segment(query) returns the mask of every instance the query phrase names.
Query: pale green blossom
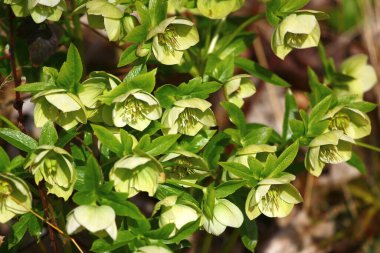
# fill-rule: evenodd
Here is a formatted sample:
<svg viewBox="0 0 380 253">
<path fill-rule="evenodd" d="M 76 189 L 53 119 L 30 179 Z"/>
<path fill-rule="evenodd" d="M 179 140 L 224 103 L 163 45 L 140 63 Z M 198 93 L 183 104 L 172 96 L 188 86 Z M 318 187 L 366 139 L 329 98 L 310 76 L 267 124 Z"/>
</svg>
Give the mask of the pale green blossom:
<svg viewBox="0 0 380 253">
<path fill-rule="evenodd" d="M 249 75 L 237 75 L 227 81 L 224 86 L 224 90 L 225 98 L 230 102 L 234 104 L 239 107 L 239 108 L 243 106 L 244 102 L 244 99 L 249 97 L 256 93 L 256 89 Z"/>
</svg>

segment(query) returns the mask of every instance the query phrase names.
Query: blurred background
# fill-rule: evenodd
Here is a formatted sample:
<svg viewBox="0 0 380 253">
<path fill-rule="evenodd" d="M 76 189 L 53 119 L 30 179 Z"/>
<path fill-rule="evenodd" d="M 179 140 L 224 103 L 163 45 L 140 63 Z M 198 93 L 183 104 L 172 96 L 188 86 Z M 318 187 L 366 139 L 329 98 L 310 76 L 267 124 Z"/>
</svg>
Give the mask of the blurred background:
<svg viewBox="0 0 380 253">
<path fill-rule="evenodd" d="M 261 216 L 257 219 L 258 241 L 256 253 L 289 253 L 364 252 L 373 253 L 380 252 L 380 154 L 372 151 L 357 148 L 357 152 L 362 156 L 366 166 L 366 174 L 360 174 L 356 169 L 345 164 L 329 166 L 320 178 L 315 178 L 302 171 L 298 174 L 295 184 L 304 198 L 304 203 L 297 205 L 289 217 L 281 219 L 271 219 Z M 325 46 L 328 56 L 334 59 L 337 66 L 349 56 L 360 53 L 366 53 L 380 78 L 380 0 L 312 0 L 306 8 L 323 11 L 330 15 L 330 19 L 320 22 L 322 33 L 321 39 Z M 253 59 L 275 72 L 290 83 L 299 108 L 306 108 L 309 100 L 305 94 L 308 90 L 307 66 L 311 67 L 322 77 L 322 66 L 316 49 L 294 50 L 283 62 L 271 52 L 270 41 L 273 29 L 264 19 L 248 28 L 257 33 L 257 38 L 253 43 L 251 49 L 245 52 L 246 57 Z M 66 42 L 59 27 L 53 24 L 36 28 L 33 23 L 26 23 L 23 29 L 19 29 L 18 36 L 25 39 L 15 42 L 18 48 L 25 48 L 25 59 L 19 57 L 18 61 L 22 66 L 23 75 L 33 75 L 34 70 L 42 63 L 58 67 L 65 57 L 60 45 Z M 90 29 L 84 22 L 82 27 L 84 34 L 84 60 L 87 72 L 94 70 L 105 70 L 122 78 L 128 72 L 128 68 L 116 68 L 119 56 L 124 47 L 107 41 L 102 32 Z M 272 86 L 256 80 L 257 93 L 248 100 L 244 108 L 248 121 L 267 124 L 280 132 L 284 108 L 284 95 L 285 89 Z M 13 85 L 10 76 L 6 43 L 7 39 L 4 10 L 1 11 L 0 19 L 0 114 L 15 122 L 17 114 L 13 108 L 14 96 L 12 91 Z M 205 252 L 246 252 L 236 233 L 228 230 L 222 236 L 211 238 L 201 231 L 190 240 L 194 246 L 188 253 Z M 370 115 L 372 122 L 372 134 L 363 141 L 375 146 L 380 147 L 380 110 L 376 109 Z M 233 15 L 242 17 L 256 14 L 264 11 L 264 6 L 259 0 L 246 0 L 245 6 Z M 228 123 L 224 110 L 217 106 L 223 98 L 223 94 L 217 94 L 212 98 L 219 124 L 223 129 Z M 32 105 L 25 96 L 24 114 L 24 124 L 29 131 L 37 135 L 32 122 Z M 380 87 L 378 83 L 372 90 L 365 95 L 365 99 L 374 103 L 380 104 Z M 211 240 L 211 251 L 205 251 L 202 247 L 204 240 Z M 190 78 L 186 75 L 173 77 L 173 84 Z M 25 247 L 19 252 L 30 252 L 31 248 Z M 148 214 L 152 205 L 143 207 Z M 6 226 L 1 226 L 0 231 L 6 231 Z M 7 146 L 5 142 L 0 142 L 3 148 Z M 54 54 L 54 62 L 48 58 Z M 7 147 L 10 153 L 14 152 L 11 148 Z M 38 51 L 42 46 L 45 51 Z"/>
</svg>

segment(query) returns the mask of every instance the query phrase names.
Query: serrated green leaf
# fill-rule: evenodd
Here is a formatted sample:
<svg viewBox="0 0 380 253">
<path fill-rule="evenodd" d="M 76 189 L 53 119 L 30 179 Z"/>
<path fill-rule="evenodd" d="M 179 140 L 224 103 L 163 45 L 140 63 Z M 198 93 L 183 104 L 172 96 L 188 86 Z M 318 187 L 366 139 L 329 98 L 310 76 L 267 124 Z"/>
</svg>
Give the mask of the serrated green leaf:
<svg viewBox="0 0 380 253">
<path fill-rule="evenodd" d="M 244 70 L 250 74 L 266 82 L 270 83 L 274 85 L 285 87 L 290 87 L 291 85 L 286 81 L 280 77 L 276 74 L 265 68 L 261 66 L 257 63 L 253 61 L 243 58 L 239 58 L 239 57 L 235 59 L 235 63 L 236 67 L 238 67 Z"/>
<path fill-rule="evenodd" d="M 176 96 L 178 96 L 178 89 L 176 86 L 168 84 L 167 84 L 158 88 L 155 92 L 155 96 L 158 100 L 163 108 L 171 108 L 174 103 L 177 99 L 176 100 Z"/>
<path fill-rule="evenodd" d="M 166 14 L 167 10 L 168 0 L 150 0 L 149 3 L 149 11 L 151 22 L 152 27 L 154 27 L 156 26 L 162 21 L 166 18 Z"/>
<path fill-rule="evenodd" d="M 54 145 L 58 139 L 58 135 L 53 122 L 48 121 L 42 128 L 41 131 L 39 141 L 39 145 Z"/>
<path fill-rule="evenodd" d="M 91 124 L 92 129 L 93 127 L 94 133 L 101 143 L 111 150 L 113 152 L 117 154 L 122 154 L 123 150 L 122 144 L 120 142 L 113 134 L 113 133 L 103 126 Z"/>
<path fill-rule="evenodd" d="M 265 169 L 264 174 L 268 174 L 268 177 L 273 177 L 284 171 L 294 160 L 298 153 L 299 147 L 299 141 L 297 140 L 291 145 L 283 151 L 279 157 L 275 160 L 273 164 L 267 167 L 266 165 Z"/>
<path fill-rule="evenodd" d="M 155 78 L 157 70 L 158 69 L 154 69 L 150 71 L 145 73 L 140 74 L 135 77 L 128 82 L 128 88 L 129 90 L 136 89 L 141 89 L 149 93 L 151 93 L 153 90 L 155 86 L 156 82 L 156 78 Z"/>
<path fill-rule="evenodd" d="M 222 60 L 218 56 L 214 55 L 208 55 L 205 73 L 206 74 L 212 77 L 221 82 L 225 82 L 226 81 L 233 76 L 234 70 L 234 56 L 232 55 Z"/>
<path fill-rule="evenodd" d="M 148 231 L 144 233 L 144 236 L 149 238 L 152 239 L 159 240 L 168 239 L 172 232 L 175 228 L 175 224 L 173 223 L 169 223 L 162 227 L 155 230 Z"/>
<path fill-rule="evenodd" d="M 76 84 L 80 82 L 83 72 L 83 67 L 80 55 L 76 47 L 72 44 L 71 44 L 68 50 L 67 56 L 67 60 L 65 61 L 60 70 L 58 75 L 57 82 L 58 86 L 59 86 L 67 90 L 70 90 L 74 88 Z"/>
<path fill-rule="evenodd" d="M 235 175 L 243 179 L 248 180 L 252 180 L 253 178 L 252 172 L 251 172 L 249 168 L 239 163 L 233 162 L 220 162 L 219 164 L 225 169 Z"/>
<path fill-rule="evenodd" d="M 185 225 L 179 230 L 177 231 L 176 235 L 172 238 L 168 240 L 167 240 L 162 241 L 166 244 L 174 243 L 178 244 L 181 241 L 187 238 L 192 234 L 199 229 L 200 221 L 201 220 L 200 218 L 193 222 L 190 222 Z"/>
<path fill-rule="evenodd" d="M 135 44 L 130 46 L 124 50 L 120 57 L 119 63 L 118 63 L 117 67 L 122 67 L 127 65 L 135 61 L 138 57 L 136 54 L 136 50 L 138 46 L 139 45 Z"/>
<path fill-rule="evenodd" d="M 239 189 L 245 185 L 246 185 L 246 181 L 244 180 L 230 180 L 228 181 L 223 183 L 217 186 L 215 189 L 216 192 L 215 197 L 219 199 L 220 198 L 224 198 L 232 194 Z"/>
<path fill-rule="evenodd" d="M 35 140 L 31 137 L 21 132 L 21 131 L 8 128 L 0 128 L 0 137 L 15 147 L 23 151 L 28 152 L 29 152 L 37 148 L 38 144 L 36 140 Z"/>
<path fill-rule="evenodd" d="M 9 166 L 10 162 L 10 161 L 9 157 L 5 151 L 1 146 L 0 149 L 0 172 L 3 171 L 5 171 L 8 166 Z"/>
<path fill-rule="evenodd" d="M 245 119 L 244 114 L 239 107 L 238 108 L 235 104 L 228 102 L 223 102 L 221 103 L 223 107 L 224 108 L 225 108 L 228 114 L 230 121 L 235 125 L 236 125 L 240 132 L 244 134 L 246 130 L 246 123 Z"/>
<path fill-rule="evenodd" d="M 161 136 L 153 140 L 151 144 L 145 149 L 146 153 L 151 155 L 153 156 L 157 156 L 162 154 L 169 150 L 176 142 L 180 136 L 179 134 L 174 134 L 176 135 L 169 135 Z"/>
<path fill-rule="evenodd" d="M 106 252 L 110 252 L 120 248 L 127 245 L 133 240 L 137 237 L 129 231 L 124 230 L 122 231 L 118 231 L 117 237 L 115 241 L 113 241 L 110 238 L 100 239 L 95 240 L 92 245 L 90 250 L 93 252 L 97 252 L 101 253 Z"/>
<path fill-rule="evenodd" d="M 22 92 L 29 92 L 36 93 L 41 91 L 45 91 L 51 89 L 55 89 L 57 88 L 54 84 L 46 82 L 36 82 L 34 83 L 28 83 L 21 85 L 14 89 L 15 91 Z"/>
</svg>

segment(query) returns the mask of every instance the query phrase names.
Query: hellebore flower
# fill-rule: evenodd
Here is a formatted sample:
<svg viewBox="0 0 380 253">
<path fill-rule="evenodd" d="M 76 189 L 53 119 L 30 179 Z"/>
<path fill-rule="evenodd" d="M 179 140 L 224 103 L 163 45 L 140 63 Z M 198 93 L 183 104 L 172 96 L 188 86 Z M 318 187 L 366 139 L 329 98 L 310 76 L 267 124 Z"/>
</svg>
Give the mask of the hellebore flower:
<svg viewBox="0 0 380 253">
<path fill-rule="evenodd" d="M 196 135 L 202 128 L 207 127 L 211 127 L 216 125 L 216 121 L 213 113 L 211 109 L 211 103 L 205 100 L 197 98 L 191 98 L 174 102 L 174 107 L 166 111 L 165 112 L 162 119 L 163 130 L 164 134 L 175 134 L 179 133 L 187 135 L 192 136 Z"/>
<path fill-rule="evenodd" d="M 170 178 L 173 178 L 189 182 L 194 183 L 199 180 L 203 177 L 208 174 L 209 170 L 207 165 L 203 158 L 197 155 L 187 151 L 183 150 L 176 150 L 163 157 L 162 157 L 161 161 L 165 169 L 168 169 L 169 171 Z"/>
<path fill-rule="evenodd" d="M 77 207 L 68 213 L 67 217 L 66 230 L 69 235 L 72 234 L 77 233 L 85 229 L 101 237 L 104 237 L 106 233 L 115 241 L 117 237 L 117 227 L 115 221 L 116 216 L 115 212 L 111 207 L 103 205 L 104 206 L 88 205 L 82 205 Z"/>
<path fill-rule="evenodd" d="M 66 7 L 65 5 L 65 1 L 61 0 L 4 0 L 4 4 L 10 4 L 13 11 L 16 17 L 24 17 L 30 15 L 35 23 L 43 23 L 46 19 L 52 21 L 58 21 Z"/>
<path fill-rule="evenodd" d="M 341 163 L 347 161 L 351 158 L 352 152 L 352 145 L 354 142 L 351 138 L 345 135 L 343 131 L 339 130 L 335 130 L 323 134 L 315 138 L 310 142 L 308 151 L 307 151 L 305 159 L 305 166 L 308 171 L 313 175 L 318 177 L 321 173 L 326 163 L 331 164 L 336 164 Z"/>
<path fill-rule="evenodd" d="M 289 183 L 294 180 L 295 176 L 287 173 L 283 173 L 283 175 L 276 178 L 270 178 L 264 179 L 259 182 L 257 187 L 251 189 L 247 197 L 245 205 L 245 210 L 247 215 L 250 220 L 252 220 L 262 214 L 269 217 L 284 217 L 288 215 L 293 208 L 295 204 L 302 202 L 302 198 L 298 191 L 295 187 Z"/>
<path fill-rule="evenodd" d="M 224 86 L 224 90 L 225 98 L 230 102 L 234 104 L 240 108 L 243 106 L 244 102 L 244 98 L 247 98 L 255 94 L 256 90 L 256 89 L 249 75 L 238 75 L 233 77 L 226 82 Z"/>
<path fill-rule="evenodd" d="M 86 116 L 86 112 L 80 100 L 77 96 L 66 91 L 62 89 L 54 89 L 50 90 L 44 91 L 38 93 L 32 97 L 32 101 L 35 103 L 34 114 L 34 120 L 36 127 L 42 127 L 46 122 L 50 121 L 55 122 L 59 125 L 66 130 L 68 130 L 76 126 L 79 122 L 85 124 L 87 121 Z"/>
<path fill-rule="evenodd" d="M 147 40 L 153 39 L 153 46 L 152 44 L 153 53 L 157 60 L 163 64 L 170 65 L 179 64 L 182 58 L 184 50 L 186 50 L 199 42 L 199 35 L 195 25 L 191 21 L 183 19 L 176 19 L 176 17 L 173 17 L 163 20 L 159 25 L 148 33 Z"/>
<path fill-rule="evenodd" d="M 38 185 L 40 181 L 44 180 L 49 193 L 55 194 L 56 196 L 61 197 L 67 200 L 72 194 L 74 185 L 77 179 L 77 173 L 74 166 L 73 160 L 71 156 L 68 152 L 61 148 L 53 146 L 47 145 L 42 145 L 37 148 L 30 156 L 24 168 L 30 168 L 31 171 L 35 178 L 35 183 Z"/>
<path fill-rule="evenodd" d="M 123 127 L 127 125 L 137 130 L 142 131 L 149 125 L 152 120 L 158 120 L 162 114 L 162 110 L 160 105 L 158 101 L 155 97 L 148 93 L 142 90 L 138 89 L 133 89 L 126 93 L 117 97 L 113 101 L 115 106 L 112 112 L 112 116 L 115 127 Z"/>
<path fill-rule="evenodd" d="M 121 192 L 128 193 L 128 197 L 132 197 L 141 191 L 147 192 L 149 196 L 153 196 L 157 189 L 160 179 L 160 174 L 162 169 L 157 161 L 152 157 L 129 156 L 125 156 L 125 157 L 117 161 L 114 165 L 110 172 L 109 177 L 113 182 L 116 191 Z"/>
<path fill-rule="evenodd" d="M 198 0 L 197 3 L 197 7 L 201 14 L 211 19 L 222 19 L 224 18 L 232 12 L 233 12 L 241 8 L 245 1 L 243 0 Z"/>
<path fill-rule="evenodd" d="M 342 130 L 344 134 L 353 139 L 359 139 L 369 135 L 371 131 L 371 123 L 369 118 L 366 114 L 361 111 L 357 109 L 346 107 L 341 106 L 335 108 L 328 112 L 325 118 L 330 120 L 329 130 Z"/>
<path fill-rule="evenodd" d="M 105 29 L 109 40 L 112 41 L 122 40 L 126 36 L 129 31 L 133 29 L 137 21 L 135 17 L 130 15 L 124 15 L 125 8 L 121 5 L 117 5 L 110 1 L 104 0 L 91 0 L 86 3 L 86 5 L 89 23 L 91 26 L 100 29 L 106 28 Z"/>
<path fill-rule="evenodd" d="M 88 120 L 92 122 L 104 122 L 108 125 L 113 125 L 112 116 L 112 107 L 102 103 L 100 97 L 104 94 L 116 87 L 121 83 L 120 79 L 108 73 L 100 71 L 90 73 L 90 78 L 83 82 L 79 88 L 78 96 L 81 101 L 86 108 L 87 116 Z"/>
<path fill-rule="evenodd" d="M 367 64 L 368 56 L 361 54 L 352 56 L 343 62 L 340 68 L 341 73 L 350 76 L 354 78 L 354 80 L 350 81 L 346 84 L 349 94 L 358 95 L 361 99 L 364 93 L 370 90 L 377 82 L 377 76 L 375 70 L 371 65 Z"/>
<path fill-rule="evenodd" d="M 32 196 L 30 192 L 29 188 L 25 182 L 21 179 L 17 177 L 10 173 L 0 173 L 0 223 L 5 223 L 12 219 L 15 215 L 20 214 L 28 213 L 32 206 Z"/>
<path fill-rule="evenodd" d="M 231 202 L 225 199 L 215 199 L 215 205 L 213 211 L 212 218 L 209 218 L 203 215 L 203 227 L 207 232 L 217 236 L 224 232 L 227 226 L 230 227 L 238 228 L 242 225 L 244 218 L 242 213 L 238 207 Z"/>
<path fill-rule="evenodd" d="M 271 45 L 273 51 L 279 58 L 284 59 L 286 55 L 290 53 L 294 49 L 303 49 L 317 46 L 319 42 L 320 38 L 320 28 L 317 20 L 315 16 L 311 14 L 307 13 L 301 13 L 299 14 L 292 14 L 283 19 L 276 29 L 272 37 Z"/>
<path fill-rule="evenodd" d="M 173 253 L 172 251 L 166 248 L 161 246 L 151 245 L 149 246 L 144 246 L 137 249 L 134 253 Z"/>
<path fill-rule="evenodd" d="M 168 224 L 173 223 L 175 226 L 175 228 L 171 235 L 174 236 L 178 230 L 188 223 L 196 221 L 200 217 L 196 209 L 188 205 L 177 203 L 177 196 L 170 196 L 160 201 L 155 205 L 155 209 L 154 213 L 159 210 L 162 210 L 159 219 L 159 226 L 162 227 Z"/>
</svg>

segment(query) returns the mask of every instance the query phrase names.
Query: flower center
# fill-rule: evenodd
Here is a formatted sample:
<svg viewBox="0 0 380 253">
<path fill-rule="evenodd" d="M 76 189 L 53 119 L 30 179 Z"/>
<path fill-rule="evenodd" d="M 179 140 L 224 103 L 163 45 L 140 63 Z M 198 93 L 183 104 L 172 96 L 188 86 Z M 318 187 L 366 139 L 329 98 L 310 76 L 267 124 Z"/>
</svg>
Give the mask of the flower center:
<svg viewBox="0 0 380 253">
<path fill-rule="evenodd" d="M 306 40 L 308 36 L 307 34 L 297 34 L 288 32 L 285 36 L 285 44 L 286 44 L 291 47 L 295 47 L 296 48 L 301 47 Z"/>
<path fill-rule="evenodd" d="M 44 162 L 45 168 L 47 169 L 48 173 L 52 175 L 56 174 L 57 170 L 57 161 L 54 159 L 52 159 L 46 158 Z"/>
<path fill-rule="evenodd" d="M 345 132 L 346 134 L 346 130 L 349 125 L 350 121 L 350 119 L 348 115 L 344 113 L 339 112 L 332 118 L 330 123 L 329 125 L 329 129 L 332 130 L 341 130 Z"/>
<path fill-rule="evenodd" d="M 334 162 L 342 160 L 342 158 L 336 145 L 325 145 L 320 147 L 320 160 L 327 163 L 334 163 Z"/>
<path fill-rule="evenodd" d="M 7 181 L 1 180 L 0 181 L 0 201 L 1 203 L 3 199 L 10 195 L 12 191 L 12 187 Z"/>
<path fill-rule="evenodd" d="M 177 174 L 180 179 L 181 179 L 187 176 L 195 173 L 194 167 L 187 157 L 180 156 L 174 160 L 174 163 L 177 164 L 173 167 L 172 172 Z"/>
<path fill-rule="evenodd" d="M 123 111 L 122 117 L 128 122 L 132 122 L 134 123 L 145 118 L 145 116 L 144 115 L 148 113 L 148 109 L 145 103 L 142 101 L 132 96 L 129 96 L 125 102 L 124 106 L 125 108 L 124 113 Z"/>
<path fill-rule="evenodd" d="M 261 200 L 263 204 L 264 210 L 273 210 L 274 208 L 278 209 L 279 207 L 279 202 L 278 204 L 279 196 L 279 190 L 278 186 L 274 185 L 272 185 L 266 195 Z"/>
<path fill-rule="evenodd" d="M 169 53 L 174 55 L 174 51 L 179 47 L 178 40 L 177 42 L 176 36 L 178 35 L 174 27 L 172 26 L 168 26 L 165 31 L 164 33 L 160 33 L 157 35 L 159 44 L 164 48 L 165 53 Z"/>
<path fill-rule="evenodd" d="M 196 114 L 196 109 L 192 108 L 187 108 L 182 112 L 180 113 L 177 120 L 179 124 L 179 128 L 185 130 L 187 130 L 195 126 L 199 121 L 199 119 L 197 115 Z"/>
</svg>

